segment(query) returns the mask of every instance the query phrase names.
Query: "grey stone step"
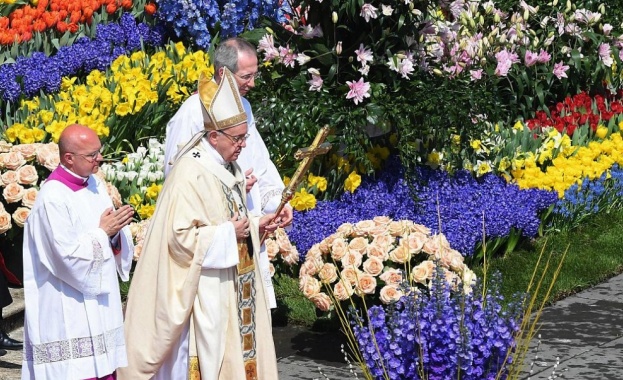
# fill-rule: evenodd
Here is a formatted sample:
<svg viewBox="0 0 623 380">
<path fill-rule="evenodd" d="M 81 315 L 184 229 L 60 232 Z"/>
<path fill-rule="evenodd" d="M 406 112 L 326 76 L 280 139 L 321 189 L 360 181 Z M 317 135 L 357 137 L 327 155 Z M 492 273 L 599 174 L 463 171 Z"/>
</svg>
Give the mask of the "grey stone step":
<svg viewBox="0 0 623 380">
<path fill-rule="evenodd" d="M 23 326 L 24 320 L 24 311 L 25 307 L 24 294 L 24 290 L 21 288 L 11 288 L 10 291 L 13 301 L 10 305 L 2 309 L 3 325 L 5 331 L 9 333 L 14 330 L 18 329 Z"/>
</svg>

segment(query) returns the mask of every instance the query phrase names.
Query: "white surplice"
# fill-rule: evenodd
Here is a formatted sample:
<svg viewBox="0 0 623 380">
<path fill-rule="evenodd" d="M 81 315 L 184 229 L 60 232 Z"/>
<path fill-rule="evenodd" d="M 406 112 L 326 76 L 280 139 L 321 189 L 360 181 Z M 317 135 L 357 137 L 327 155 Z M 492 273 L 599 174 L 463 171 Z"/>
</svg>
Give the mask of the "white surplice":
<svg viewBox="0 0 623 380">
<path fill-rule="evenodd" d="M 241 153 L 236 161 L 245 173 L 249 169 L 253 169 L 253 174 L 258 180 L 247 195 L 247 205 L 250 213 L 256 215 L 262 215 L 274 212 L 279 205 L 284 187 L 283 182 L 274 164 L 271 160 L 268 150 L 257 129 L 251 107 L 246 98 L 242 98 L 243 105 L 247 116 L 248 131 L 249 137 L 246 141 L 246 147 L 242 149 Z M 196 134 L 204 130 L 202 107 L 198 94 L 192 94 L 183 104 L 167 125 L 165 143 L 165 165 L 164 172 L 166 177 L 173 166 L 168 163 L 173 161 L 180 147 L 186 144 Z M 272 281 L 269 270 L 269 259 L 263 246 L 259 255 L 262 278 L 265 284 L 271 308 L 276 308 L 276 303 Z M 207 149 L 207 142 L 202 141 L 203 146 Z"/>
<path fill-rule="evenodd" d="M 24 283 L 25 303 L 24 358 L 21 379 L 84 379 L 109 375 L 118 368 L 127 365 L 121 301 L 117 273 L 124 282 L 128 280 L 134 248 L 129 227 L 124 227 L 115 238 L 120 244 L 121 252 L 114 256 L 109 237 L 99 226 L 101 214 L 108 208 L 113 206 L 105 185 L 100 179 L 90 175 L 87 187 L 74 191 L 59 181 L 51 180 L 44 183 L 24 227 Z"/>
</svg>

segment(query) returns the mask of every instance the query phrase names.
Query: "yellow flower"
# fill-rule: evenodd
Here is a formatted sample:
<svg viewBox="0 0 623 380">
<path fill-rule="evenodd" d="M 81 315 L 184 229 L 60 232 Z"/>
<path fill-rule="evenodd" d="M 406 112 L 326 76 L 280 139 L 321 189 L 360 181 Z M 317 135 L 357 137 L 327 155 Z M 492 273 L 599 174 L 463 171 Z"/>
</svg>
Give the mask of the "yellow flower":
<svg viewBox="0 0 623 380">
<path fill-rule="evenodd" d="M 153 183 L 153 184 L 149 186 L 146 190 L 145 195 L 146 198 L 152 200 L 156 200 L 162 188 L 162 185 L 160 185 Z"/>
<path fill-rule="evenodd" d="M 602 125 L 599 125 L 595 133 L 598 138 L 603 139 L 607 136 L 608 132 L 608 128 Z"/>
<path fill-rule="evenodd" d="M 46 132 L 43 130 L 39 128 L 34 128 L 32 129 L 34 140 L 37 142 L 41 142 L 45 139 L 46 135 Z"/>
<path fill-rule="evenodd" d="M 299 211 L 303 211 L 315 208 L 316 206 L 316 199 L 313 194 L 307 193 L 306 189 L 302 188 L 299 192 L 296 192 L 290 203 L 295 210 Z"/>
<path fill-rule="evenodd" d="M 477 163 L 476 172 L 477 176 L 481 176 L 492 171 L 492 169 L 490 163 L 485 161 L 478 161 Z"/>
<path fill-rule="evenodd" d="M 118 103 L 116 107 L 115 108 L 115 113 L 120 116 L 124 116 L 129 114 L 131 111 L 131 107 L 129 103 L 127 102 L 121 102 L 123 103 Z"/>
<path fill-rule="evenodd" d="M 523 130 L 524 127 L 522 122 L 519 120 L 514 124 L 513 129 L 516 130 L 520 131 Z"/>
<path fill-rule="evenodd" d="M 140 205 L 137 210 L 137 212 L 140 218 L 144 220 L 150 218 L 153 214 L 155 210 L 155 205 L 148 205 L 144 204 L 146 205 Z"/>
<path fill-rule="evenodd" d="M 326 178 L 320 176 L 316 176 L 311 173 L 310 173 L 308 177 L 308 183 L 310 187 L 311 187 L 315 186 L 318 190 L 322 192 L 326 191 L 327 186 L 327 182 Z"/>
<path fill-rule="evenodd" d="M 482 147 L 482 142 L 479 140 L 475 140 L 471 141 L 470 145 L 475 151 L 479 151 Z"/>
<path fill-rule="evenodd" d="M 131 205 L 136 209 L 142 204 L 143 200 L 140 194 L 136 193 L 136 194 L 131 195 L 128 201 L 130 205 Z"/>
<path fill-rule="evenodd" d="M 456 134 L 453 134 L 451 137 L 451 144 L 454 146 L 459 146 L 461 141 L 461 136 Z"/>
<path fill-rule="evenodd" d="M 498 170 L 502 172 L 507 170 L 511 165 L 510 159 L 507 157 L 503 157 L 500 161 L 498 165 Z"/>
<path fill-rule="evenodd" d="M 350 192 L 353 193 L 361 184 L 361 176 L 357 174 L 357 172 L 356 171 L 352 171 L 346 179 L 344 185 L 345 190 Z"/>
<path fill-rule="evenodd" d="M 283 180 L 284 186 L 288 186 L 290 184 L 291 178 L 292 177 L 284 176 Z"/>
<path fill-rule="evenodd" d="M 61 81 L 61 85 L 60 89 L 63 91 L 67 91 L 71 89 L 73 86 L 77 78 L 77 77 L 70 78 L 68 77 L 63 77 Z"/>
<path fill-rule="evenodd" d="M 426 164 L 432 168 L 435 169 L 439 166 L 443 157 L 442 153 L 438 152 L 434 150 L 434 151 L 427 155 L 427 162 Z"/>
</svg>

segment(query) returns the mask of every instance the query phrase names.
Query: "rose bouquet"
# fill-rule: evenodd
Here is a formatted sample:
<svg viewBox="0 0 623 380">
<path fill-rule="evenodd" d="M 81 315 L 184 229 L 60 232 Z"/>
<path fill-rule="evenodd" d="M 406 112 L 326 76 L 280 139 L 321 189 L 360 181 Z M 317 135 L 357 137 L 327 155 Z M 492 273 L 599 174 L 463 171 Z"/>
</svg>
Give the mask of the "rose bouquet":
<svg viewBox="0 0 623 380">
<path fill-rule="evenodd" d="M 354 224 L 344 223 L 331 235 L 312 247 L 307 253 L 305 260 L 300 269 L 300 290 L 322 311 L 329 311 L 336 302 L 354 300 L 354 296 L 376 303 L 390 304 L 398 300 L 409 291 L 424 290 L 428 289 L 436 269 L 440 269 L 446 281 L 456 289 L 461 282 L 465 292 L 469 292 L 476 275 L 465 265 L 462 255 L 451 247 L 443 234 L 431 235 L 430 229 L 408 220 L 395 221 L 385 216 L 378 216 L 370 220 L 364 220 Z"/>
<path fill-rule="evenodd" d="M 297 248 L 291 243 L 286 231 L 282 228 L 278 228 L 274 233 L 268 236 L 264 242 L 270 263 L 270 272 L 272 277 L 278 269 L 281 272 L 298 264 L 299 260 L 299 254 Z"/>
</svg>

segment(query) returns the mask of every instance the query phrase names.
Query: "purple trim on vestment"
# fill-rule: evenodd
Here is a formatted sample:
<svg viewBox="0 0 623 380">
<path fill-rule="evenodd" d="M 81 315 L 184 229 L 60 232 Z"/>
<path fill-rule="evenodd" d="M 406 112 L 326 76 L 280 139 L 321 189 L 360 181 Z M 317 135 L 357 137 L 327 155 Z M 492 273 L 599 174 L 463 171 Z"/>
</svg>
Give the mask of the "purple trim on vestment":
<svg viewBox="0 0 623 380">
<path fill-rule="evenodd" d="M 116 372 L 112 372 L 114 373 L 107 375 L 103 377 L 97 378 L 93 377 L 95 378 L 84 379 L 87 380 L 116 380 Z"/>
<path fill-rule="evenodd" d="M 82 189 L 86 187 L 88 180 L 86 181 L 73 175 L 59 165 L 48 177 L 47 180 L 56 180 L 64 184 L 68 187 L 74 192 Z"/>
</svg>

